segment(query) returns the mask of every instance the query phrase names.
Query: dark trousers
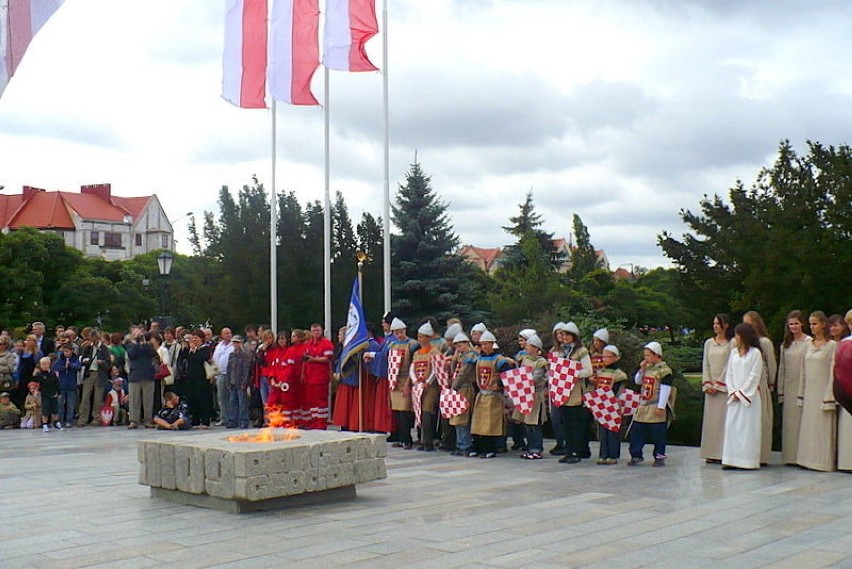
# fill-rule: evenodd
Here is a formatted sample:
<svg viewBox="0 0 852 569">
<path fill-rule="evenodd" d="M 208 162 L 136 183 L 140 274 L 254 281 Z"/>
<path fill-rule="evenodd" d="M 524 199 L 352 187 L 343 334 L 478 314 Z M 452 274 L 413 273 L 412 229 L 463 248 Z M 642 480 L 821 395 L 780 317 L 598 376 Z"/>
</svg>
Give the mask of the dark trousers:
<svg viewBox="0 0 852 569">
<path fill-rule="evenodd" d="M 414 425 L 414 415 L 413 411 L 393 411 L 394 422 L 396 426 L 396 441 L 408 445 L 413 444 L 411 433 L 411 431 Z"/>
<path fill-rule="evenodd" d="M 565 447 L 565 440 L 562 422 L 559 412 L 559 408 L 551 404 L 551 424 L 556 442 L 557 447 Z"/>
<path fill-rule="evenodd" d="M 616 431 L 612 431 L 600 425 L 598 427 L 598 436 L 600 444 L 600 448 L 599 457 L 602 459 L 619 459 L 621 449 L 620 432 Z"/>
<path fill-rule="evenodd" d="M 508 424 L 508 430 L 514 445 L 518 447 L 523 447 L 527 446 L 525 438 L 525 429 L 523 423 L 513 422 L 510 421 Z"/>
<path fill-rule="evenodd" d="M 569 456 L 576 456 L 582 458 L 588 458 L 592 455 L 589 446 L 589 429 L 590 414 L 585 407 L 579 405 L 577 406 L 568 406 L 558 407 L 557 411 L 562 428 L 566 448 Z"/>
<path fill-rule="evenodd" d="M 496 453 L 498 449 L 498 444 L 501 437 L 499 436 L 495 436 L 473 435 L 473 449 L 480 454 L 487 453 Z"/>
<path fill-rule="evenodd" d="M 644 445 L 649 442 L 653 443 L 654 447 L 654 458 L 665 458 L 667 425 L 665 422 L 655 423 L 641 423 L 634 420 L 631 427 L 630 440 L 630 451 L 631 457 L 638 458 L 642 457 Z"/>
<path fill-rule="evenodd" d="M 451 450 L 455 448 L 456 444 L 456 432 L 455 428 L 449 424 L 449 420 L 441 416 L 440 419 L 441 447 L 444 450 Z"/>
<path fill-rule="evenodd" d="M 433 448 L 434 446 L 435 437 L 437 426 L 437 414 L 423 410 L 421 414 L 421 441 L 424 448 Z"/>
</svg>

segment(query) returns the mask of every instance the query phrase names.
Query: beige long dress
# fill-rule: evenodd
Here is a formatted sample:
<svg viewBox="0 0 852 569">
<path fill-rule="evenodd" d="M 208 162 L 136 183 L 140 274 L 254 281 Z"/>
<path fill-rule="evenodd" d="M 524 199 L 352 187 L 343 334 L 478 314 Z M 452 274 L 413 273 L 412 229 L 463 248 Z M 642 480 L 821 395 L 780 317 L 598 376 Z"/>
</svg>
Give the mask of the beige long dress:
<svg viewBox="0 0 852 569">
<path fill-rule="evenodd" d="M 789 347 L 781 346 L 780 350 L 781 354 L 778 375 L 777 390 L 779 402 L 782 406 L 782 459 L 785 464 L 797 464 L 798 440 L 801 421 L 801 409 L 796 402 L 798 394 L 801 375 L 803 358 L 808 346 L 813 339 L 809 336 L 805 336 L 800 340 L 791 342 Z"/>
<path fill-rule="evenodd" d="M 770 339 L 766 337 L 760 337 L 760 345 L 764 360 L 764 368 L 761 382 L 758 390 L 761 398 L 762 427 L 761 440 L 761 451 L 760 464 L 769 464 L 772 443 L 773 419 L 773 405 L 770 387 L 775 388 L 777 369 L 777 362 L 774 347 Z"/>
<path fill-rule="evenodd" d="M 715 338 L 710 338 L 704 343 L 702 374 L 702 390 L 705 394 L 700 454 L 701 458 L 709 460 L 721 460 L 726 418 L 727 400 L 727 391 L 725 380 L 727 365 L 731 350 L 732 343 L 729 339 L 722 343 L 718 343 Z M 709 393 L 710 388 L 716 389 L 715 393 Z"/>
<path fill-rule="evenodd" d="M 799 436 L 798 464 L 809 469 L 821 471 L 832 471 L 836 469 L 836 431 L 837 423 L 836 404 L 833 392 L 834 359 L 836 342 L 830 341 L 818 347 L 813 342 L 809 344 L 803 359 L 803 368 L 799 390 L 802 407 L 801 426 Z"/>
</svg>

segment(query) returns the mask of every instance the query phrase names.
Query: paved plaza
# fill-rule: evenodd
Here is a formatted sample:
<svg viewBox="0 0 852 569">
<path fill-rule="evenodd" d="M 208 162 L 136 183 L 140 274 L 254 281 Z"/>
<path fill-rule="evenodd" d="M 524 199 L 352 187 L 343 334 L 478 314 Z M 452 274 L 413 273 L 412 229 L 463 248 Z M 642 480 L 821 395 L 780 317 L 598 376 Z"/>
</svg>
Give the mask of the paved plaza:
<svg viewBox="0 0 852 569">
<path fill-rule="evenodd" d="M 793 467 L 773 466 L 757 472 L 726 471 L 704 464 L 695 448 L 671 447 L 668 467 L 597 466 L 593 461 L 564 466 L 553 459 L 523 462 L 516 453 L 490 460 L 459 458 L 445 454 L 389 449 L 387 480 L 358 486 L 358 499 L 340 503 L 238 515 L 178 505 L 150 498 L 149 488 L 138 485 L 136 439 L 174 435 L 146 430 L 87 428 L 62 432 L 0 431 L 0 568 L 163 567 L 317 567 L 495 567 L 608 567 L 736 567 L 852 567 L 852 477 L 845 473 L 815 473 Z"/>
</svg>

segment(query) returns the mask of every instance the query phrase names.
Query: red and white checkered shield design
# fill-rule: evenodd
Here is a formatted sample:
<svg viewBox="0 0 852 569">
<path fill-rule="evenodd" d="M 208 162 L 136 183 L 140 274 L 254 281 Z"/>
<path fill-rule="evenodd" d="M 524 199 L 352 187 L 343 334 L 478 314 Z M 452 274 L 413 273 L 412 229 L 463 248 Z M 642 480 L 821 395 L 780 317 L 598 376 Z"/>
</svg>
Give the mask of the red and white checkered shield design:
<svg viewBox="0 0 852 569">
<path fill-rule="evenodd" d="M 575 384 L 575 377 L 581 364 L 579 362 L 565 358 L 556 357 L 551 360 L 549 367 L 550 391 L 551 401 L 557 406 L 564 406 L 568 401 Z"/>
<path fill-rule="evenodd" d="M 600 425 L 611 431 L 618 432 L 620 429 L 622 420 L 620 403 L 610 388 L 600 388 L 588 393 L 583 396 L 584 404 L 591 412 Z"/>
<path fill-rule="evenodd" d="M 419 427 L 421 425 L 422 405 L 422 396 L 426 386 L 425 382 L 416 382 L 412 384 L 411 390 L 412 404 L 415 415 L 415 427 Z"/>
<path fill-rule="evenodd" d="M 403 361 L 403 354 L 398 350 L 390 350 L 388 357 L 388 378 L 390 390 L 395 390 L 397 383 L 401 366 Z"/>
<path fill-rule="evenodd" d="M 532 411 L 535 397 L 535 390 L 532 372 L 530 368 L 522 366 L 502 373 L 501 378 L 505 387 L 505 393 L 512 402 L 515 408 L 525 415 L 529 415 Z"/>
<path fill-rule="evenodd" d="M 443 387 L 441 391 L 439 405 L 442 416 L 446 419 L 455 417 L 465 412 L 469 407 L 470 403 L 466 397 L 460 393 L 448 388 Z"/>
<path fill-rule="evenodd" d="M 431 362 L 432 368 L 439 385 L 446 388 L 450 388 L 450 378 L 447 363 L 447 358 L 442 354 L 435 354 L 431 356 Z"/>
<path fill-rule="evenodd" d="M 626 389 L 620 393 L 618 398 L 621 408 L 622 416 L 628 416 L 633 415 L 640 405 L 640 395 L 632 390 Z"/>
</svg>

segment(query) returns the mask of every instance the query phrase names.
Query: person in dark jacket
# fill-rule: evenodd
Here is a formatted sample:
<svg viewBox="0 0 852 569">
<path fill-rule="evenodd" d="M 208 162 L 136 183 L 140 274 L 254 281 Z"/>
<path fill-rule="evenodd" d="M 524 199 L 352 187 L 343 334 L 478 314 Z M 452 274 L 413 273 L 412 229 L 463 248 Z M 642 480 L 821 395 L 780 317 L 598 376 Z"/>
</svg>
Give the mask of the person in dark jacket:
<svg viewBox="0 0 852 569">
<path fill-rule="evenodd" d="M 74 416 L 77 398 L 77 373 L 81 366 L 79 359 L 70 343 L 67 343 L 61 347 L 59 356 L 53 365 L 53 370 L 57 372 L 60 384 L 59 417 L 59 421 L 66 427 L 71 427 L 74 423 Z"/>
<path fill-rule="evenodd" d="M 253 362 L 253 353 L 243 346 L 243 338 L 237 334 L 231 340 L 235 347 L 228 357 L 228 366 L 227 376 L 229 384 L 229 398 L 227 428 L 239 428 L 244 429 L 249 428 L 249 397 L 248 390 L 252 382 L 251 373 Z"/>
<path fill-rule="evenodd" d="M 142 421 L 148 427 L 153 427 L 152 417 L 153 413 L 152 403 L 154 398 L 154 361 L 156 353 L 153 347 L 147 340 L 143 327 L 137 326 L 132 328 L 129 339 L 125 344 L 129 366 L 128 382 L 129 386 L 130 423 L 127 428 L 136 429 Z"/>
</svg>

